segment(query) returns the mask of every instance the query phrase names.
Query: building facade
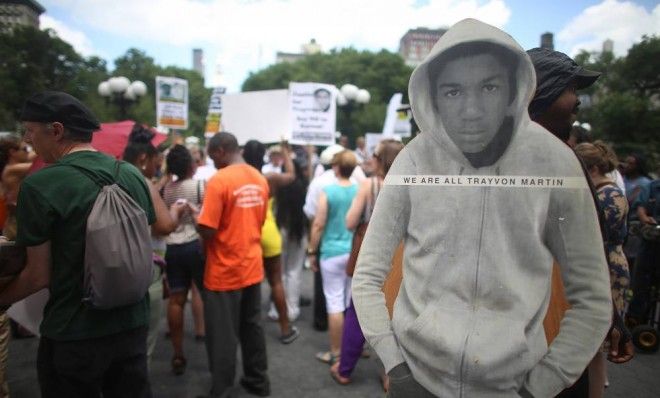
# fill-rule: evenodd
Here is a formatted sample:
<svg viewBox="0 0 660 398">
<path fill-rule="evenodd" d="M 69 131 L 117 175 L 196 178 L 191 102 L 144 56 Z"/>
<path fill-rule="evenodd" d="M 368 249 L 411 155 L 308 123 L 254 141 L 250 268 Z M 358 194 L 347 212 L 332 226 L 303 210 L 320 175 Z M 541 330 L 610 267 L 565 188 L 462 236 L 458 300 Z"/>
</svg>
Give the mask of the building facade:
<svg viewBox="0 0 660 398">
<path fill-rule="evenodd" d="M 201 49 L 193 49 L 192 55 L 193 59 L 193 70 L 197 71 L 203 78 L 205 74 L 205 70 L 203 56 L 203 50 Z"/>
<path fill-rule="evenodd" d="M 547 33 L 542 34 L 540 40 L 540 47 L 546 49 L 550 50 L 554 50 L 554 38 L 553 33 L 549 32 L 545 32 Z"/>
<path fill-rule="evenodd" d="M 415 29 L 411 29 L 400 39 L 399 54 L 403 57 L 406 64 L 412 67 L 415 67 L 423 61 L 438 40 L 446 31 L 446 29 L 432 29 L 421 27 Z"/>
<path fill-rule="evenodd" d="M 308 55 L 322 52 L 322 47 L 318 44 L 314 38 L 312 38 L 309 43 L 306 43 L 301 46 L 301 53 L 276 52 L 276 63 L 288 62 L 290 63 L 295 62 L 303 58 Z"/>
<path fill-rule="evenodd" d="M 31 26 L 37 29 L 39 28 L 39 15 L 45 12 L 45 8 L 36 1 L 34 0 L 0 0 L 0 32 L 5 33 L 9 33 L 15 26 Z"/>
</svg>

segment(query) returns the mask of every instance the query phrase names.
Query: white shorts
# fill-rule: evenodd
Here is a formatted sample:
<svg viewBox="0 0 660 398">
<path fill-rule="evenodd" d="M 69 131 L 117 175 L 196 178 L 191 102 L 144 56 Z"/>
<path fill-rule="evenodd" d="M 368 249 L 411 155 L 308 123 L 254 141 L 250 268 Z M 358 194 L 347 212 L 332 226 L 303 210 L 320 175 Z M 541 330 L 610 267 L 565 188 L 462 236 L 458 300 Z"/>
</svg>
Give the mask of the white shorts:
<svg viewBox="0 0 660 398">
<path fill-rule="evenodd" d="M 346 273 L 347 262 L 350 254 L 346 254 L 328 258 L 320 261 L 320 266 L 322 277 L 323 290 L 326 301 L 327 314 L 343 313 L 348 306 L 350 299 L 350 293 L 351 279 Z"/>
</svg>

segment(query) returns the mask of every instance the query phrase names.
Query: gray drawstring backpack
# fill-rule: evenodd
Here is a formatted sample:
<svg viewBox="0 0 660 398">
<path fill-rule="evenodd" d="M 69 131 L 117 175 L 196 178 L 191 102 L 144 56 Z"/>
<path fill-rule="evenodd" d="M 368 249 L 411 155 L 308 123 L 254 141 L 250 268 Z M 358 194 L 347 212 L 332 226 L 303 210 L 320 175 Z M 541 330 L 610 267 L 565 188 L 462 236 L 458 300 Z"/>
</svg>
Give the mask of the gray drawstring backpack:
<svg viewBox="0 0 660 398">
<path fill-rule="evenodd" d="M 101 188 L 87 218 L 85 245 L 83 289 L 83 302 L 97 309 L 109 309 L 137 303 L 144 298 L 152 281 L 153 269 L 151 240 L 148 222 L 145 212 L 117 183 L 118 173 L 122 162 L 116 161 L 113 181 L 109 184 L 90 170 L 76 164 L 68 164 L 84 174 Z"/>
</svg>

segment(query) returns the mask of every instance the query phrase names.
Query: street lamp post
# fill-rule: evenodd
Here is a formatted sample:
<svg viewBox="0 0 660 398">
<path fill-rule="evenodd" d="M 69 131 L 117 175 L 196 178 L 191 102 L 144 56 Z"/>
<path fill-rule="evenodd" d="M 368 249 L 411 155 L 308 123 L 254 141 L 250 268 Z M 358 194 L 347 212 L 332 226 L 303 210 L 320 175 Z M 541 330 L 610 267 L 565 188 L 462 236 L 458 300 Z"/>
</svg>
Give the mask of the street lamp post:
<svg viewBox="0 0 660 398">
<path fill-rule="evenodd" d="M 346 133 L 351 137 L 354 133 L 352 123 L 352 113 L 358 106 L 366 104 L 370 101 L 370 94 L 366 89 L 362 89 L 353 84 L 348 83 L 341 87 L 337 96 L 337 105 L 344 109 L 347 118 L 347 129 Z M 355 138 L 356 137 L 352 137 L 354 142 Z"/>
<path fill-rule="evenodd" d="M 117 77 L 112 77 L 106 81 L 102 82 L 98 85 L 98 93 L 105 98 L 107 103 L 111 102 L 117 105 L 120 110 L 120 116 L 123 121 L 127 118 L 127 109 L 133 102 L 139 102 L 139 98 L 147 94 L 147 87 L 144 82 L 137 80 L 132 82 L 127 78 L 123 76 L 119 76 Z"/>
</svg>

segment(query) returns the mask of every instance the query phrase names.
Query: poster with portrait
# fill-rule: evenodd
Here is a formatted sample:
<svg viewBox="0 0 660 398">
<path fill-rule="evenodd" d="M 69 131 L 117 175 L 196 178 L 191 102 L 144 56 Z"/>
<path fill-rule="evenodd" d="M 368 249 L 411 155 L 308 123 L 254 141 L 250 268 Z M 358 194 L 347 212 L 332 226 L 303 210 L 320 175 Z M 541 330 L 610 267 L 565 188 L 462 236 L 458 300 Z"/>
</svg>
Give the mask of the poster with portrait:
<svg viewBox="0 0 660 398">
<path fill-rule="evenodd" d="M 226 91 L 226 87 L 215 87 L 210 97 L 208 113 L 206 119 L 205 134 L 214 134 L 221 131 L 222 98 L 222 96 Z"/>
<path fill-rule="evenodd" d="M 336 120 L 336 94 L 338 89 L 333 85 L 318 83 L 300 83 L 292 82 L 289 86 L 289 113 L 291 129 L 291 137 L 290 142 L 294 144 L 308 144 L 326 146 L 335 144 Z"/>
<path fill-rule="evenodd" d="M 157 125 L 159 128 L 186 129 L 188 126 L 188 84 L 187 80 L 179 78 L 156 76 L 156 97 Z"/>
</svg>

